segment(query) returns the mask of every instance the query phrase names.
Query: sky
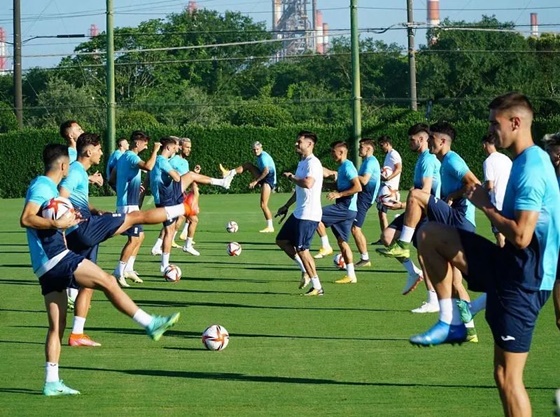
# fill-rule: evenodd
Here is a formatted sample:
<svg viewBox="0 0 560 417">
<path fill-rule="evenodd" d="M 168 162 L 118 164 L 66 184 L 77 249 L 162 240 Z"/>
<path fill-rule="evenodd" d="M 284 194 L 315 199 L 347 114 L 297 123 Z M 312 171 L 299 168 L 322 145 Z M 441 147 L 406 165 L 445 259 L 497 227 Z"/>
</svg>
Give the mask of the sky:
<svg viewBox="0 0 560 417">
<path fill-rule="evenodd" d="M 56 66 L 62 57 L 71 54 L 75 46 L 87 39 L 49 39 L 36 37 L 66 34 L 89 34 L 90 25 L 96 24 L 100 31 L 105 31 L 105 1 L 99 0 L 80 1 L 76 0 L 20 0 L 22 16 L 22 39 L 24 43 L 22 51 L 23 68 Z M 498 20 L 514 22 L 522 33 L 529 34 L 530 12 L 537 13 L 540 31 L 560 33 L 560 0 L 440 0 L 440 16 L 442 21 L 446 17 L 454 21 L 463 20 L 469 22 L 479 21 L 482 15 L 495 15 Z M 407 19 L 406 0 L 357 0 L 359 13 L 358 22 L 359 28 L 378 30 L 389 27 L 393 28 L 381 34 L 363 31 L 360 36 L 402 45 L 407 43 L 406 30 L 401 26 Z M 140 22 L 155 18 L 164 18 L 168 14 L 182 12 L 189 0 L 113 0 L 115 27 L 137 26 Z M 221 13 L 227 10 L 237 11 L 249 16 L 258 22 L 265 22 L 270 29 L 272 17 L 272 0 L 197 0 L 198 7 L 216 10 Z M 317 0 L 317 7 L 322 11 L 324 22 L 328 23 L 332 33 L 346 34 L 350 26 L 350 0 Z M 13 41 L 13 3 L 8 0 L 3 0 L 3 4 L 10 6 L 0 9 L 0 26 L 5 30 L 7 43 Z M 426 22 L 426 0 L 414 0 L 414 21 L 421 24 Z M 425 43 L 425 32 L 419 29 L 416 34 L 416 45 Z M 13 52 L 12 45 L 6 44 L 6 55 L 11 56 Z M 11 59 L 8 59 L 8 70 L 11 66 Z"/>
</svg>

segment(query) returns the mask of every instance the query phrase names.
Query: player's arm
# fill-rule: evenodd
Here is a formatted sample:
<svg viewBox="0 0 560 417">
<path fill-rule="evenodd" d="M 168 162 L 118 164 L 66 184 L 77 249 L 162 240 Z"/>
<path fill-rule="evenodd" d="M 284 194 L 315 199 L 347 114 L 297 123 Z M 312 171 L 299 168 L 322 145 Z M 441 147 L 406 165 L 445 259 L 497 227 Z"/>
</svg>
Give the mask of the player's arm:
<svg viewBox="0 0 560 417">
<path fill-rule="evenodd" d="M 455 192 L 451 193 L 446 197 L 448 202 L 461 198 L 473 187 L 481 184 L 477 177 L 471 172 L 473 171 L 468 171 L 462 178 L 463 186 Z"/>
<path fill-rule="evenodd" d="M 358 178 L 361 185 L 364 186 L 368 184 L 371 178 L 371 173 L 367 172 L 360 176 L 359 174 Z"/>
<path fill-rule="evenodd" d="M 88 179 L 90 183 L 95 184 L 101 187 L 102 185 L 103 187 L 104 180 L 102 174 L 98 171 L 97 171 L 93 174 L 88 176 Z"/>
<path fill-rule="evenodd" d="M 249 183 L 249 188 L 253 188 L 262 180 L 268 175 L 270 171 L 268 167 L 269 166 L 265 166 L 263 170 L 259 176 L 254 180 Z"/>
<path fill-rule="evenodd" d="M 338 172 L 336 171 L 331 170 L 325 167 L 323 167 L 323 177 L 327 179 L 333 178 L 331 179 L 337 180 Z"/>
<path fill-rule="evenodd" d="M 427 193 L 430 194 L 431 192 L 433 181 L 433 177 L 429 176 L 430 177 L 423 177 L 422 180 L 422 185 L 421 189 L 422 191 Z"/>
<path fill-rule="evenodd" d="M 394 178 L 400 174 L 401 174 L 402 170 L 402 162 L 396 162 L 395 165 L 395 167 L 391 175 L 381 178 L 385 181 L 388 181 Z"/>
<path fill-rule="evenodd" d="M 114 188 L 116 188 L 116 182 L 117 172 L 116 165 L 112 168 L 108 181 L 109 185 L 113 187 Z"/>
<path fill-rule="evenodd" d="M 138 167 L 143 170 L 147 171 L 151 171 L 153 168 L 155 164 L 158 152 L 161 147 L 161 143 L 159 142 L 155 142 L 154 144 L 154 148 L 152 154 L 148 160 L 146 161 L 140 160 L 138 163 Z"/>
<path fill-rule="evenodd" d="M 352 185 L 349 189 L 342 191 L 333 191 L 327 194 L 327 198 L 330 200 L 334 200 L 339 198 L 351 196 L 363 190 L 358 176 L 356 176 L 350 181 Z"/>
<path fill-rule="evenodd" d="M 79 222 L 74 213 L 69 211 L 67 214 L 56 220 L 44 218 L 38 214 L 41 210 L 41 206 L 29 200 L 24 207 L 20 219 L 20 226 L 23 228 L 29 228 L 41 230 L 52 229 L 65 229 L 78 223 Z"/>
<path fill-rule="evenodd" d="M 181 180 L 181 177 L 177 170 L 172 169 L 166 173 L 171 177 L 173 181 L 178 182 L 182 181 Z"/>
</svg>

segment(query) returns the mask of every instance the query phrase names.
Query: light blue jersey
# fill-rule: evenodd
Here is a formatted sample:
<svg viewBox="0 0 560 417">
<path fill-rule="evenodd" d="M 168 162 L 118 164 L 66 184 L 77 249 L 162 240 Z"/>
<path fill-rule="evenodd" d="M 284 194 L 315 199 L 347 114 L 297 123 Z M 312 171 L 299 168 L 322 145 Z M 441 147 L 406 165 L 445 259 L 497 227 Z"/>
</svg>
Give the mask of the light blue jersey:
<svg viewBox="0 0 560 417">
<path fill-rule="evenodd" d="M 268 174 L 266 178 L 272 178 L 275 186 L 277 182 L 276 173 L 276 169 L 275 164 L 271 156 L 267 152 L 263 151 L 257 158 L 257 168 L 262 172 L 265 168 L 265 166 L 269 170 Z"/>
<path fill-rule="evenodd" d="M 366 185 L 362 187 L 361 196 L 372 204 L 374 203 L 380 187 L 380 166 L 379 162 L 376 157 L 372 155 L 364 159 L 363 160 L 358 171 L 358 175 L 361 176 L 368 174 L 370 175 L 370 179 Z"/>
<path fill-rule="evenodd" d="M 88 218 L 92 216 L 89 207 L 89 181 L 87 172 L 82 164 L 78 161 L 74 161 L 70 166 L 68 176 L 62 180 L 58 187 L 65 188 L 70 194 L 69 198 L 74 208 L 78 210 L 83 218 Z"/>
<path fill-rule="evenodd" d="M 118 160 L 123 154 L 124 153 L 120 150 L 118 149 L 111 153 L 111 154 L 107 162 L 106 171 L 106 177 L 108 180 L 111 176 L 111 173 L 113 169 L 116 165 L 118 161 Z"/>
<path fill-rule="evenodd" d="M 344 191 L 352 188 L 352 180 L 358 177 L 358 173 L 354 165 L 350 160 L 346 159 L 338 168 L 337 183 L 337 191 Z M 344 200 L 350 199 L 350 203 L 348 209 L 351 211 L 357 211 L 357 193 L 349 197 L 344 197 L 337 199 L 337 203 Z"/>
<path fill-rule="evenodd" d="M 141 173 L 138 165 L 141 159 L 137 154 L 132 151 L 128 150 L 119 159 L 117 163 L 117 207 L 131 206 L 135 206 L 139 205 L 141 181 Z"/>
<path fill-rule="evenodd" d="M 39 230 L 27 228 L 26 231 L 29 249 L 33 270 L 37 277 L 40 277 L 57 265 L 60 260 L 68 253 L 62 231 L 53 229 L 43 230 Z M 27 191 L 25 203 L 31 202 L 42 207 L 46 203 L 51 199 L 58 196 L 58 191 L 57 186 L 48 176 L 39 176 L 32 181 Z"/>
<path fill-rule="evenodd" d="M 170 164 L 172 168 L 178 172 L 181 177 L 183 175 L 190 171 L 189 162 L 184 158 L 178 155 L 174 155 L 169 161 Z"/>
<path fill-rule="evenodd" d="M 432 180 L 431 194 L 436 198 L 440 198 L 441 190 L 441 179 L 440 172 L 441 164 L 435 155 L 430 153 L 428 149 L 426 149 L 418 157 L 415 167 L 413 184 L 415 189 L 422 189 L 424 178 L 431 178 Z"/>
<path fill-rule="evenodd" d="M 161 155 L 158 155 L 154 166 L 150 173 L 150 185 L 155 204 L 160 204 L 160 187 L 167 187 L 171 183 L 172 179 L 169 175 L 169 172 L 174 171 L 169 159 Z"/>
<path fill-rule="evenodd" d="M 451 194 L 461 189 L 464 185 L 462 181 L 463 178 L 470 170 L 464 160 L 454 151 L 450 151 L 445 155 L 441 165 L 440 171 L 441 177 L 441 198 L 445 199 Z M 476 225 L 475 220 L 475 208 L 465 197 L 453 199 L 452 207 L 465 215 L 465 217 L 472 225 Z"/>
<path fill-rule="evenodd" d="M 71 163 L 77 160 L 77 150 L 76 148 L 68 147 L 69 159 L 70 163 Z"/>
<path fill-rule="evenodd" d="M 537 253 L 536 266 L 538 270 L 534 273 L 522 275 L 523 281 L 519 285 L 529 290 L 552 290 L 556 276 L 556 272 L 560 247 L 560 189 L 556 186 L 557 180 L 549 155 L 537 146 L 533 144 L 514 159 L 510 176 L 506 190 L 501 214 L 510 219 L 515 219 L 515 211 L 534 211 L 539 213 L 534 235 L 529 247 L 522 250 L 525 254 L 522 259 L 532 259 L 531 253 Z"/>
</svg>

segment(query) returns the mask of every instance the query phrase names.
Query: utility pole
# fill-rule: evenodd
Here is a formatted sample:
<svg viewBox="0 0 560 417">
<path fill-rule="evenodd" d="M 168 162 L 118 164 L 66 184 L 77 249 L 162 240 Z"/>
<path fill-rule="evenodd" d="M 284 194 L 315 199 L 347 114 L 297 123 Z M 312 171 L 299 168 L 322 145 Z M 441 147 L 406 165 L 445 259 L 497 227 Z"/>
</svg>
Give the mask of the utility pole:
<svg viewBox="0 0 560 417">
<path fill-rule="evenodd" d="M 413 0 L 407 0 L 407 21 L 408 43 L 408 53 L 409 71 L 410 93 L 410 107 L 412 111 L 417 111 L 417 100 L 416 77 L 415 49 L 414 42 L 414 30 L 413 7 Z"/>
<path fill-rule="evenodd" d="M 21 48 L 22 44 L 21 39 L 21 21 L 20 0 L 13 0 L 13 19 L 14 41 L 13 82 L 14 80 L 14 107 L 19 129 L 23 128 L 23 108 L 22 85 L 22 65 Z"/>
<path fill-rule="evenodd" d="M 106 44 L 107 42 L 106 51 L 106 98 L 107 106 L 106 111 L 107 135 L 105 147 L 107 156 L 109 155 L 114 151 L 115 145 L 115 110 L 116 106 L 115 99 L 115 82 L 114 59 L 114 25 L 113 0 L 106 0 Z"/>
<path fill-rule="evenodd" d="M 351 160 L 358 166 L 359 156 L 358 150 L 362 132 L 361 117 L 361 95 L 360 72 L 360 55 L 358 24 L 358 0 L 351 0 L 351 49 L 352 71 L 352 92 L 353 114 L 353 139 L 354 143 L 352 149 Z"/>
</svg>

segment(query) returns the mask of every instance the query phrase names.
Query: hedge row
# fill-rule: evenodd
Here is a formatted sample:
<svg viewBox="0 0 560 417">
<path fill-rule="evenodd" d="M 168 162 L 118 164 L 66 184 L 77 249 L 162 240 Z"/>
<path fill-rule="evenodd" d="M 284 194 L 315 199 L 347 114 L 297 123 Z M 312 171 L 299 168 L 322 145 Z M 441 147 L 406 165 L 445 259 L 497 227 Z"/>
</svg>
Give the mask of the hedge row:
<svg viewBox="0 0 560 417">
<path fill-rule="evenodd" d="M 329 144 L 336 140 L 351 140 L 351 126 L 285 126 L 276 128 L 245 126 L 240 127 L 226 126 L 215 128 L 206 128 L 197 126 L 183 127 L 171 127 L 156 125 L 147 132 L 153 139 L 168 135 L 189 136 L 193 142 L 193 149 L 190 159 L 190 165 L 200 164 L 205 175 L 219 176 L 218 164 L 222 163 L 225 167 L 233 167 L 245 161 L 250 161 L 254 159 L 251 149 L 253 142 L 260 141 L 266 151 L 273 156 L 279 173 L 286 171 L 294 171 L 298 161 L 294 148 L 296 133 L 302 129 L 315 131 L 319 138 L 315 153 L 327 167 L 335 168 L 329 152 Z M 62 142 L 57 131 L 50 129 L 30 129 L 0 135 L 0 198 L 19 198 L 24 196 L 30 180 L 42 172 L 41 152 L 45 144 L 53 142 Z M 458 138 L 453 145 L 453 149 L 463 156 L 477 177 L 482 178 L 482 163 L 485 157 L 480 140 L 487 128 L 487 122 L 479 120 L 467 122 L 460 122 L 455 125 L 458 132 Z M 375 138 L 383 134 L 389 135 L 393 140 L 393 146 L 402 154 L 404 169 L 401 182 L 401 190 L 411 187 L 416 154 L 410 151 L 406 133 L 411 121 L 406 124 L 398 121 L 390 124 L 364 125 L 363 136 Z M 534 138 L 541 138 L 544 134 L 560 130 L 560 117 L 546 120 L 537 120 L 534 124 Z M 248 185 L 250 180 L 248 175 L 242 175 L 234 180 L 230 192 L 240 193 L 249 192 Z M 279 184 L 279 191 L 291 191 L 291 184 L 281 177 Z M 109 194 L 108 188 L 98 189 L 91 187 L 94 194 Z M 223 192 L 216 187 L 205 187 L 204 193 Z M 384 156 L 377 148 L 376 155 L 382 165 Z M 118 136 L 127 137 L 131 132 L 118 130 Z M 104 160 L 97 169 L 101 172 L 105 173 Z M 148 156 L 149 151 L 145 151 L 144 157 Z"/>
</svg>

